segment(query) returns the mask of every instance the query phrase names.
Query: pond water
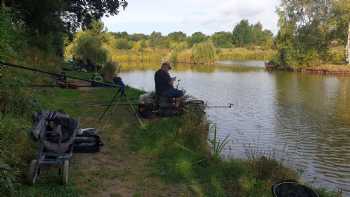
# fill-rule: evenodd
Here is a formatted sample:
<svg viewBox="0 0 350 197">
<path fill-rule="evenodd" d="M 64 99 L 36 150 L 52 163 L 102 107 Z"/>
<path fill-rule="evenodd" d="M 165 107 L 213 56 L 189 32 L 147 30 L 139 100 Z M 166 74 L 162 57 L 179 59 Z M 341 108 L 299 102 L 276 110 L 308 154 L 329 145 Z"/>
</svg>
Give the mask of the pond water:
<svg viewBox="0 0 350 197">
<path fill-rule="evenodd" d="M 205 100 L 209 105 L 226 105 L 230 103 L 234 104 L 233 109 L 217 109 L 211 108 L 207 109 L 208 119 L 217 125 L 218 132 L 221 139 L 229 136 L 230 140 L 223 153 L 224 158 L 248 158 L 254 156 L 268 155 L 281 161 L 286 165 L 298 170 L 305 181 L 314 185 L 333 189 L 340 188 L 345 191 L 345 196 L 350 196 L 350 77 L 312 75 L 299 73 L 279 72 L 270 73 L 265 71 L 263 67 L 263 62 L 255 61 L 220 61 L 217 65 L 205 66 L 199 66 L 177 65 L 171 74 L 179 79 L 179 87 L 183 88 L 191 95 L 199 99 Z M 125 70 L 121 74 L 122 78 L 128 85 L 148 91 L 154 91 L 154 71 L 158 66 L 154 65 L 124 65 Z"/>
</svg>

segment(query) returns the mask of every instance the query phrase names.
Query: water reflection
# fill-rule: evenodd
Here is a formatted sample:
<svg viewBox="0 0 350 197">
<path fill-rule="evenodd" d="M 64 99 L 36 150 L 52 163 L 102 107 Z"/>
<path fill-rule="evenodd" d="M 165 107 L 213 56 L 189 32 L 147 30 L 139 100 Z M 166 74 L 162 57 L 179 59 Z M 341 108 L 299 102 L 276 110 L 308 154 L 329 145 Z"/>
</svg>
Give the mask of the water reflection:
<svg viewBox="0 0 350 197">
<path fill-rule="evenodd" d="M 350 88 L 350 78 L 346 77 L 323 76 L 281 72 L 271 73 L 264 72 L 259 65 L 255 67 L 251 65 L 237 66 L 235 62 L 232 66 L 226 62 L 227 65 L 209 66 L 193 66 L 177 65 L 173 72 L 181 81 L 180 87 L 184 87 L 192 96 L 208 101 L 208 105 L 224 105 L 228 103 L 235 103 L 234 110 L 210 109 L 207 112 L 209 119 L 217 124 L 220 137 L 230 136 L 231 142 L 226 148 L 223 156 L 228 157 L 245 158 L 252 152 L 264 154 L 270 154 L 290 166 L 303 171 L 302 175 L 305 180 L 314 184 L 332 188 L 341 188 L 347 191 L 346 195 L 350 196 Z M 135 70 L 121 73 L 127 84 L 149 91 L 154 90 L 153 75 L 159 65 L 155 64 L 152 68 L 144 66 L 142 70 Z"/>
</svg>

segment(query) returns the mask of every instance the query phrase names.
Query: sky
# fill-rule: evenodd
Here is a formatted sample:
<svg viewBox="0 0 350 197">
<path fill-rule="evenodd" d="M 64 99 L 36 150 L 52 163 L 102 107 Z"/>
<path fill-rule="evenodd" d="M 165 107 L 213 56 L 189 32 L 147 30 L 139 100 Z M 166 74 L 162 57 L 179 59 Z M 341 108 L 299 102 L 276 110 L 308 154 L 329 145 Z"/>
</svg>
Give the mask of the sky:
<svg viewBox="0 0 350 197">
<path fill-rule="evenodd" d="M 118 32 L 125 31 L 129 33 L 142 33 L 149 34 L 154 31 L 160 32 L 164 35 L 176 31 L 182 31 L 189 35 L 195 32 L 200 31 L 209 35 L 216 32 L 223 31 L 232 31 L 235 25 L 242 19 L 247 19 L 252 23 L 261 22 L 266 29 L 270 29 L 273 33 L 277 33 L 277 24 L 278 18 L 275 12 L 276 8 L 279 4 L 281 0 L 127 0 L 129 4 L 126 9 L 115 16 L 108 17 L 104 17 L 103 21 L 109 31 Z"/>
</svg>

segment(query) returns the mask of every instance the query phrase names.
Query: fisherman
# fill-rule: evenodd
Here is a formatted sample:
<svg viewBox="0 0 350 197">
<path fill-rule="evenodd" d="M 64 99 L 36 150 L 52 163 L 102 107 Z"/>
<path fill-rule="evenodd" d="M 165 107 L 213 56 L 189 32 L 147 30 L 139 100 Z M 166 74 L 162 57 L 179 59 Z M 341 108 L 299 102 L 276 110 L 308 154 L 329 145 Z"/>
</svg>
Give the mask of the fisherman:
<svg viewBox="0 0 350 197">
<path fill-rule="evenodd" d="M 184 92 L 175 88 L 174 87 L 174 83 L 176 79 L 176 77 L 172 78 L 169 73 L 170 69 L 171 71 L 171 67 L 170 63 L 166 62 L 165 62 L 161 64 L 161 68 L 155 73 L 155 78 L 154 76 L 155 82 L 155 88 L 157 96 L 159 96 L 171 98 L 179 98 L 183 96 L 184 96 Z"/>
</svg>

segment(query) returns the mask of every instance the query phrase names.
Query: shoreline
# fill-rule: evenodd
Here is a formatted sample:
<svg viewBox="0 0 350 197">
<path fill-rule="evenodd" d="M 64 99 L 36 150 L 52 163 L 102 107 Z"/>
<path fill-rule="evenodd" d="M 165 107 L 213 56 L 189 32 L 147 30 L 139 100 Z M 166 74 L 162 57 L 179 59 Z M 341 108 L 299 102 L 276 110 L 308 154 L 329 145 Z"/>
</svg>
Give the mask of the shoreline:
<svg viewBox="0 0 350 197">
<path fill-rule="evenodd" d="M 339 65 L 326 64 L 318 66 L 293 67 L 281 68 L 279 68 L 274 66 L 267 63 L 265 63 L 265 69 L 270 72 L 277 71 L 284 71 L 302 73 L 312 74 L 323 75 L 327 75 L 346 76 L 350 76 L 350 64 L 348 65 L 345 64 Z"/>
</svg>

